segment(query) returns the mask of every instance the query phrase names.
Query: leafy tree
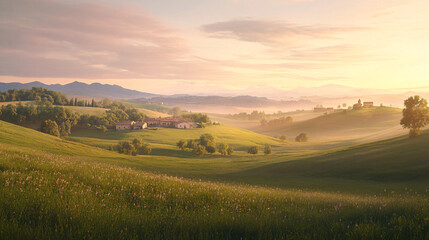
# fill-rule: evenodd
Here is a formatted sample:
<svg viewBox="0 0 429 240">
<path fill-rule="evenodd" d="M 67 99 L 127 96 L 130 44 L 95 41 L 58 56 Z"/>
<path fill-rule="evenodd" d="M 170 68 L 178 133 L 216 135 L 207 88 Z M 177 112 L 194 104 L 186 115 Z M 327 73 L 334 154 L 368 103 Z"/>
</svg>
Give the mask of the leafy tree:
<svg viewBox="0 0 429 240">
<path fill-rule="evenodd" d="M 308 141 L 308 137 L 306 133 L 302 133 L 298 135 L 295 139 L 296 142 L 306 142 Z"/>
<path fill-rule="evenodd" d="M 184 149 L 186 145 L 186 141 L 184 140 L 179 140 L 176 144 L 176 146 L 180 148 L 181 150 L 185 150 Z"/>
<path fill-rule="evenodd" d="M 137 149 L 143 146 L 143 144 L 144 144 L 142 139 L 134 139 L 132 142 L 135 148 Z"/>
<path fill-rule="evenodd" d="M 200 143 L 201 145 L 206 147 L 207 146 L 213 144 L 215 144 L 215 141 L 213 135 L 206 133 L 208 134 L 202 134 L 200 137 Z"/>
<path fill-rule="evenodd" d="M 234 151 L 232 147 L 228 147 L 227 149 L 227 153 L 228 155 L 232 155 L 232 154 Z"/>
<path fill-rule="evenodd" d="M 136 152 L 136 150 L 132 142 L 128 141 L 121 141 L 123 142 L 119 142 L 118 147 L 118 151 L 119 153 L 123 153 L 129 155 L 130 155 L 134 152 Z"/>
<path fill-rule="evenodd" d="M 260 149 L 256 146 L 253 146 L 249 148 L 248 151 L 249 154 L 258 154 L 259 150 Z"/>
<path fill-rule="evenodd" d="M 197 155 L 204 156 L 207 152 L 205 146 L 204 146 L 200 144 L 194 144 L 193 149 L 193 153 Z"/>
<path fill-rule="evenodd" d="M 429 123 L 428 107 L 428 103 L 426 99 L 421 98 L 418 96 L 413 96 L 415 97 L 410 97 L 404 101 L 405 109 L 403 109 L 403 117 L 399 123 L 405 128 L 410 128 L 409 137 L 415 137 L 421 135 L 421 130 L 425 125 Z"/>
<path fill-rule="evenodd" d="M 269 144 L 265 145 L 264 150 L 264 154 L 266 154 L 267 155 L 272 153 L 272 150 L 271 145 L 267 145 Z"/>
<path fill-rule="evenodd" d="M 214 145 L 209 145 L 205 147 L 205 148 L 208 153 L 212 154 L 216 152 L 216 146 Z"/>
<path fill-rule="evenodd" d="M 137 149 L 138 153 L 138 154 L 145 155 L 149 155 L 151 153 L 152 149 L 150 145 L 150 144 L 147 143 L 143 143 L 142 146 L 141 146 Z"/>
<path fill-rule="evenodd" d="M 227 151 L 229 147 L 228 144 L 220 143 L 218 147 L 218 152 L 223 155 L 227 155 Z"/>
<path fill-rule="evenodd" d="M 196 144 L 199 144 L 194 140 L 188 140 L 186 146 L 187 148 L 192 149 L 193 149 Z"/>
<path fill-rule="evenodd" d="M 60 134 L 57 123 L 54 121 L 50 120 L 46 120 L 42 122 L 41 127 L 41 131 L 45 133 L 50 134 L 55 136 L 60 137 Z"/>
</svg>

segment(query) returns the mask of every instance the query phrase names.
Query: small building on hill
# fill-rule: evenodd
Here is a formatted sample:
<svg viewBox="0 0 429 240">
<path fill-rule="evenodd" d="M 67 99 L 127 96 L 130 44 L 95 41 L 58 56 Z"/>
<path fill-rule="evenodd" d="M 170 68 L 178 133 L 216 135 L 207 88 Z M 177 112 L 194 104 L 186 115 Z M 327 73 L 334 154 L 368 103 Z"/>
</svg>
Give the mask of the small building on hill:
<svg viewBox="0 0 429 240">
<path fill-rule="evenodd" d="M 184 129 L 194 128 L 197 127 L 197 124 L 196 124 L 192 122 L 180 122 L 175 124 L 175 128 Z"/>
<path fill-rule="evenodd" d="M 363 105 L 365 107 L 373 107 L 374 105 L 374 103 L 372 102 L 364 102 Z"/>
<path fill-rule="evenodd" d="M 151 127 L 166 127 L 185 128 L 191 128 L 195 126 L 196 125 L 191 119 L 185 118 L 150 118 L 152 119 L 147 119 L 147 125 Z"/>
<path fill-rule="evenodd" d="M 355 104 L 353 105 L 353 109 L 358 109 L 362 108 L 362 104 L 361 99 L 359 99 L 357 104 Z"/>
<path fill-rule="evenodd" d="M 114 126 L 116 126 L 116 130 L 130 130 L 132 129 L 135 122 L 130 120 L 121 120 Z"/>
<path fill-rule="evenodd" d="M 146 122 L 138 121 L 139 122 L 135 122 L 133 125 L 132 129 L 135 130 L 140 130 L 145 129 L 147 128 L 147 124 Z"/>
</svg>

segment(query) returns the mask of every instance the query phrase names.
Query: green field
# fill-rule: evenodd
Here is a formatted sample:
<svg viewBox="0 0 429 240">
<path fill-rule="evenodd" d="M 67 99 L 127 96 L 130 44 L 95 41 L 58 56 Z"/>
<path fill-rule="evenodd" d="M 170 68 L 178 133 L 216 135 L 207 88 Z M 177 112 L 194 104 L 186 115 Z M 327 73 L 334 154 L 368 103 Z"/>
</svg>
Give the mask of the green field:
<svg viewBox="0 0 429 240">
<path fill-rule="evenodd" d="M 190 180 L 149 172 L 155 170 L 148 163 L 161 160 L 157 157 L 123 155 L 98 148 L 67 141 L 35 131 L 0 121 L 1 182 L 0 187 L 0 238 L 65 239 L 217 239 L 426 239 L 429 235 L 429 214 L 427 189 L 420 191 L 409 186 L 400 193 L 390 189 L 373 194 L 295 190 L 198 180 Z M 329 154 L 319 161 L 309 159 L 294 161 L 291 169 L 286 162 L 277 167 L 266 165 L 276 177 L 282 172 L 300 177 L 298 161 L 313 169 L 303 173 L 307 177 L 317 179 L 327 175 L 341 179 L 350 178 L 349 174 L 338 174 L 339 170 L 353 167 L 345 163 L 324 175 L 320 169 L 322 163 L 338 165 L 338 160 L 347 155 L 347 151 L 357 151 L 362 154 L 363 164 L 371 162 L 367 148 L 372 146 L 360 146 L 356 148 Z M 374 169 L 361 169 L 350 177 L 355 179 L 362 175 L 368 181 L 398 182 L 398 177 L 393 177 L 405 164 L 396 160 L 382 179 L 371 179 Z M 428 135 L 408 142 L 406 138 L 389 140 L 405 149 L 415 145 L 410 150 L 421 149 L 421 144 L 428 143 Z M 427 150 L 422 150 L 413 158 L 408 158 L 405 162 L 424 172 L 425 155 L 417 161 L 419 154 L 427 154 Z M 428 183 L 427 175 L 419 175 L 412 179 L 423 185 Z M 268 173 L 267 169 L 253 168 L 260 176 Z M 419 170 L 406 169 L 402 177 Z M 380 142 L 385 148 L 393 144 Z"/>
<path fill-rule="evenodd" d="M 373 107 L 371 108 L 365 108 L 357 110 L 352 110 L 342 111 L 320 116 L 302 121 L 297 121 L 288 126 L 271 127 L 271 126 L 254 129 L 257 132 L 269 135 L 278 135 L 283 134 L 292 139 L 300 133 L 303 132 L 307 133 L 312 140 L 324 140 L 338 138 L 343 139 L 353 139 L 360 138 L 374 141 L 406 134 L 406 130 L 403 130 L 399 124 L 402 114 L 402 110 L 397 108 L 383 107 Z"/>
</svg>

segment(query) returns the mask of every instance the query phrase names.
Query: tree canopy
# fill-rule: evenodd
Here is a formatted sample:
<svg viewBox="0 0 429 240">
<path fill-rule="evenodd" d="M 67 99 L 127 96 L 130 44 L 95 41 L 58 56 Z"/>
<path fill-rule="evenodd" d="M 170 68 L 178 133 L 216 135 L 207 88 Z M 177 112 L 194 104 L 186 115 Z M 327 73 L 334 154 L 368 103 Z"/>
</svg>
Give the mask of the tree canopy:
<svg viewBox="0 0 429 240">
<path fill-rule="evenodd" d="M 410 129 L 410 134 L 409 132 L 410 137 L 415 137 L 421 134 L 421 128 L 425 127 L 429 122 L 428 108 L 428 104 L 427 100 L 422 98 L 419 96 L 413 96 L 415 97 L 410 97 L 404 101 L 405 108 L 403 110 L 403 117 L 400 122 L 403 127 Z"/>
</svg>

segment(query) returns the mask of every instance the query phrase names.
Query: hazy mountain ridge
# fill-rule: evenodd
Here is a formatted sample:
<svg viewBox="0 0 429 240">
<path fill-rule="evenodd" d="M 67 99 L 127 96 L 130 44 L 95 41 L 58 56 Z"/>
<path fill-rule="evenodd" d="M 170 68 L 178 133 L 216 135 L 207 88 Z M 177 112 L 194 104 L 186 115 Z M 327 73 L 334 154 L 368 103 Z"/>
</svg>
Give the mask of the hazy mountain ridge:
<svg viewBox="0 0 429 240">
<path fill-rule="evenodd" d="M 104 97 L 116 99 L 148 98 L 151 97 L 158 96 L 160 95 L 155 94 L 137 91 L 135 90 L 127 89 L 117 85 L 104 84 L 96 83 L 88 84 L 76 81 L 68 84 L 63 85 L 59 84 L 54 84 L 50 85 L 35 81 L 36 82 L 24 83 L 19 83 L 15 82 L 9 83 L 0 83 L 0 91 L 6 91 L 10 89 L 29 89 L 33 87 L 41 87 L 45 88 L 49 90 L 61 92 L 65 94 L 72 95 L 85 96 L 99 98 L 104 98 Z"/>
</svg>

